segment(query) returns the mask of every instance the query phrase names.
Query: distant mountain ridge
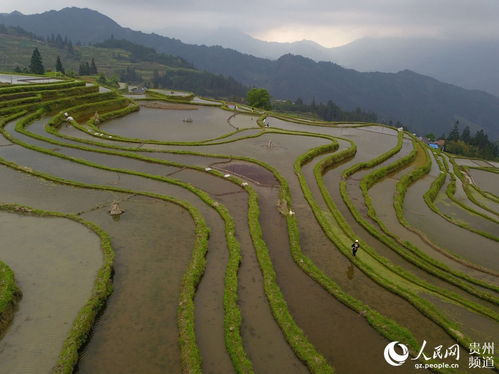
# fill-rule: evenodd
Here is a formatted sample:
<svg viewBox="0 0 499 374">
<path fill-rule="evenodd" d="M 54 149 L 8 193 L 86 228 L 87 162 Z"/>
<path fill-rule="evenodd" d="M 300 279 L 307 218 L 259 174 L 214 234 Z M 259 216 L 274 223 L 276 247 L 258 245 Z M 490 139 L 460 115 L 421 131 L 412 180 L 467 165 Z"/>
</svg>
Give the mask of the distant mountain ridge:
<svg viewBox="0 0 499 374">
<path fill-rule="evenodd" d="M 59 11 L 52 11 L 36 15 L 0 14 L 0 23 L 18 25 L 35 34 L 48 35 L 55 33 L 68 36 L 74 41 L 93 43 L 102 41 L 112 36 L 129 40 L 187 60 L 197 68 L 233 77 L 245 85 L 267 87 L 274 97 L 293 99 L 300 97 L 309 102 L 314 98 L 317 102 L 331 100 L 347 110 L 358 107 L 378 113 L 382 119 L 401 120 L 420 133 L 429 132 L 441 133 L 450 129 L 457 119 L 464 125 L 470 125 L 472 130 L 483 129 L 494 139 L 499 138 L 499 98 L 484 92 L 469 90 L 440 82 L 435 79 L 406 70 L 396 73 L 363 73 L 328 62 L 316 62 L 307 58 L 288 54 L 274 61 L 256 57 L 218 46 L 212 47 L 185 44 L 178 40 L 154 34 L 148 34 L 122 27 L 108 17 L 90 9 L 66 8 Z"/>
<path fill-rule="evenodd" d="M 471 89 L 480 89 L 499 97 L 499 40 L 471 41 L 461 40 L 457 41 L 420 38 L 387 37 L 383 38 L 363 38 L 338 47 L 327 48 L 313 41 L 307 40 L 292 42 L 269 42 L 257 39 L 235 29 L 222 28 L 199 33 L 187 30 L 171 29 L 177 37 L 184 35 L 189 43 L 211 46 L 217 45 L 260 57 L 275 60 L 285 54 L 301 55 L 316 61 L 331 61 L 364 72 L 396 72 L 409 69 L 435 78 L 442 81 Z M 168 36 L 168 29 L 164 29 L 160 33 Z"/>
</svg>

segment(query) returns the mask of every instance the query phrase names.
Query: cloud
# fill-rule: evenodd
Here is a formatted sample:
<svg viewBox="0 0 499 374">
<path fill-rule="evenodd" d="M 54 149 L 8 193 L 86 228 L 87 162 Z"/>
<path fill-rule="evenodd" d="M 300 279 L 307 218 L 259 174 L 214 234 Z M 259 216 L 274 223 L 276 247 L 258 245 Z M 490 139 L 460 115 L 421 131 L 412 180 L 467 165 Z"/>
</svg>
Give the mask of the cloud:
<svg viewBox="0 0 499 374">
<path fill-rule="evenodd" d="M 88 7 L 100 11 L 114 19 L 122 25 L 145 31 L 151 31 L 169 28 L 199 29 L 234 28 L 264 39 L 286 41 L 305 39 L 312 39 L 327 45 L 339 44 L 367 36 L 392 36 L 427 37 L 457 39 L 492 38 L 499 39 L 499 1 L 495 0 L 312 0 L 255 0 L 251 1 L 231 0 L 210 1 L 198 0 L 49 0 L 42 2 L 34 2 L 30 0 L 3 0 L 0 12 L 18 10 L 24 13 L 32 13 L 50 9 L 59 9 L 66 6 Z"/>
</svg>

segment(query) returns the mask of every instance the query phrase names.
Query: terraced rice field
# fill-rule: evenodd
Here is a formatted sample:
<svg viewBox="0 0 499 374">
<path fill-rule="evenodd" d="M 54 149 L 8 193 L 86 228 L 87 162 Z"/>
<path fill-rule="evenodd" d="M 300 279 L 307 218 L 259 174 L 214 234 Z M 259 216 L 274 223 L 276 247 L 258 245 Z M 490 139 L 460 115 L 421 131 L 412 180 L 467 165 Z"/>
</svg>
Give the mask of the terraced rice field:
<svg viewBox="0 0 499 374">
<path fill-rule="evenodd" d="M 398 373 L 430 371 L 449 373 L 490 372 L 498 368 L 498 358 L 490 347 L 499 337 L 498 311 L 499 170 L 495 164 L 453 158 L 447 154 L 432 151 L 411 135 L 383 125 L 362 123 L 326 123 L 257 110 L 241 105 L 197 97 L 192 94 L 159 90 L 134 99 L 75 80 L 7 85 L 0 88 L 0 373 L 308 373 Z M 393 340 L 407 346 L 408 356 L 399 345 L 395 353 L 385 348 Z M 354 257 L 350 245 L 359 239 L 360 249 Z M 113 207 L 124 211 L 119 215 L 109 215 Z"/>
</svg>

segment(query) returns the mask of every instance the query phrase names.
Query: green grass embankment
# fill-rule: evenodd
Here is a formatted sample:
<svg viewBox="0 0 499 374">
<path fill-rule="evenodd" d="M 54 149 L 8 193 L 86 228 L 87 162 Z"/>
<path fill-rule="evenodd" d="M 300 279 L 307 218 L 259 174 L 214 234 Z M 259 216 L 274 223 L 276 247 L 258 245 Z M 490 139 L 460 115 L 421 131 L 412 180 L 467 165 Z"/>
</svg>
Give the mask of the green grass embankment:
<svg viewBox="0 0 499 374">
<path fill-rule="evenodd" d="M 16 284 L 14 272 L 4 262 L 0 261 L 0 338 L 1 338 L 14 317 L 15 306 L 23 294 Z M 2 209 L 3 204 L 0 203 L 0 209 Z"/>
<path fill-rule="evenodd" d="M 51 83 L 35 84 L 27 84 L 11 85 L 0 87 L 0 95 L 7 94 L 22 92 L 25 93 L 30 92 L 50 90 L 56 90 L 73 87 L 80 86 L 85 86 L 86 83 L 84 81 L 70 80 L 72 81 L 55 82 Z"/>
<path fill-rule="evenodd" d="M 466 204 L 462 201 L 456 198 L 455 194 L 456 192 L 456 179 L 455 174 L 450 172 L 446 159 L 444 158 L 440 159 L 439 155 L 434 152 L 434 156 L 439 166 L 441 171 L 443 175 L 450 173 L 450 180 L 446 190 L 446 194 L 448 198 L 460 207 L 474 215 L 480 216 L 483 218 L 493 222 L 499 225 L 499 221 L 493 217 L 475 209 Z M 434 188 L 436 191 L 427 191 L 429 192 L 427 204 L 432 210 L 439 209 L 435 206 L 434 202 L 438 194 L 444 183 L 442 182 L 440 183 L 436 181 L 440 178 L 433 182 L 436 183 Z"/>
</svg>

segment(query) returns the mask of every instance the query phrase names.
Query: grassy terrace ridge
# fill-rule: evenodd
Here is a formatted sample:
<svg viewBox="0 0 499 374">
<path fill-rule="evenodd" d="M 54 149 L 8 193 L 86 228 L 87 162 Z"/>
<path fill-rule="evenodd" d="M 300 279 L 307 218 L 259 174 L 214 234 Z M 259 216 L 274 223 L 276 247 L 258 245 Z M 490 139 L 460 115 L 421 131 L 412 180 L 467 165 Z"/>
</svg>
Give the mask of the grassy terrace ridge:
<svg viewBox="0 0 499 374">
<path fill-rule="evenodd" d="M 432 186 L 435 191 L 431 191 L 429 195 L 424 194 L 426 203 L 430 208 L 432 210 L 441 217 L 455 225 L 491 240 L 499 242 L 499 237 L 482 230 L 477 229 L 459 220 L 444 213 L 433 204 L 433 202 L 445 181 L 445 174 L 446 172 L 443 165 L 436 159 L 442 173 L 436 178 L 434 187 L 432 184 Z M 451 176 L 451 181 L 447 189 L 447 195 L 451 200 L 470 213 L 478 215 L 493 222 L 498 223 L 498 221 L 488 216 L 469 207 L 458 200 L 454 196 L 456 187 L 455 185 L 456 181 L 454 175 Z"/>
<path fill-rule="evenodd" d="M 235 234 L 235 224 L 228 210 L 202 190 L 182 181 L 126 169 L 113 168 L 76 158 L 19 140 L 4 130 L 5 123 L 24 115 L 28 115 L 16 123 L 16 131 L 33 138 L 65 147 L 140 160 L 147 162 L 190 169 L 223 178 L 223 173 L 215 170 L 207 171 L 201 167 L 166 161 L 141 155 L 136 152 L 159 152 L 234 159 L 253 163 L 270 171 L 280 183 L 280 197 L 292 210 L 292 202 L 288 184 L 276 169 L 265 163 L 249 157 L 202 153 L 180 150 L 161 150 L 127 147 L 99 142 L 99 138 L 134 143 L 149 144 L 145 139 L 131 139 L 103 132 L 90 120 L 85 127 L 72 120 L 74 127 L 93 136 L 96 140 L 82 139 L 61 134 L 57 130 L 67 111 L 78 120 L 88 118 L 98 110 L 101 122 L 128 114 L 139 109 L 138 105 L 112 92 L 98 95 L 85 95 L 76 88 L 71 98 L 45 97 L 44 107 L 35 106 L 34 96 L 11 97 L 24 92 L 6 93 L 4 97 L 14 101 L 3 107 L 17 109 L 9 117 L 1 119 L 0 130 L 7 139 L 14 143 L 30 149 L 84 165 L 104 170 L 133 175 L 180 186 L 197 195 L 204 203 L 217 211 L 225 225 L 225 238 L 230 253 L 225 275 L 224 306 L 225 343 L 235 369 L 239 373 L 253 373 L 252 364 L 245 352 L 240 330 L 241 316 L 238 305 L 238 271 L 241 259 L 240 246 Z M 189 204 L 164 195 L 134 191 L 116 187 L 84 184 L 67 180 L 35 171 L 0 158 L 0 163 L 20 171 L 56 182 L 79 187 L 137 194 L 171 202 L 181 206 L 188 211 L 195 223 L 195 243 L 190 264 L 183 278 L 178 307 L 177 322 L 180 334 L 179 341 L 183 373 L 201 373 L 201 356 L 196 343 L 194 317 L 194 298 L 197 287 L 204 273 L 209 231 L 201 214 Z M 249 230 L 263 277 L 264 290 L 274 316 L 291 348 L 313 373 L 332 373 L 333 369 L 325 359 L 312 345 L 292 317 L 276 279 L 276 274 L 260 227 L 258 195 L 251 186 L 243 184 L 239 178 L 231 176 L 225 179 L 241 187 L 248 195 L 248 220 Z M 272 113 L 262 113 L 257 122 L 262 131 L 253 135 L 224 139 L 249 129 L 238 130 L 212 139 L 195 142 L 167 142 L 151 140 L 150 144 L 179 145 L 217 145 L 260 136 L 269 133 L 318 137 L 330 140 L 330 144 L 315 148 L 299 157 L 294 164 L 303 192 L 323 230 L 343 253 L 348 253 L 352 236 L 338 212 L 325 212 L 315 203 L 300 168 L 319 155 L 335 152 L 317 164 L 314 173 L 321 192 L 329 208 L 325 188 L 319 181 L 327 168 L 355 154 L 355 145 L 337 153 L 338 145 L 334 137 L 317 133 L 263 128 L 263 119 L 267 116 L 279 116 Z M 413 355 L 421 349 L 410 331 L 349 295 L 321 271 L 301 250 L 297 220 L 293 214 L 286 215 L 292 257 L 299 267 L 332 295 L 365 318 L 377 331 L 390 340 L 398 340 L 408 344 Z M 461 334 L 457 326 L 417 294 L 417 286 L 405 290 L 378 273 L 368 264 L 357 263 L 361 270 L 388 290 L 405 298 L 425 315 L 440 325 L 465 348 L 471 340 Z M 70 335 L 59 360 L 57 373 L 70 373 L 78 359 L 78 349 L 85 340 L 93 324 L 73 327 L 76 332 Z M 386 236 L 388 241 L 424 270 L 441 274 L 445 266 L 414 251 L 407 243 L 397 242 L 387 234 L 379 234 Z M 33 120 L 54 111 L 59 111 L 44 128 L 53 135 L 99 148 L 67 143 L 30 132 L 26 128 Z M 498 291 L 496 287 L 457 273 L 452 275 L 452 281 L 480 297 L 498 303 L 496 299 L 463 283 L 459 278 Z M 402 145 L 403 133 L 399 132 L 397 146 L 386 153 L 348 171 L 351 175 L 362 168 L 372 168 L 397 153 Z M 433 292 L 442 293 L 467 307 L 497 320 L 498 316 L 493 312 L 462 299 L 457 295 L 430 287 Z M 287 120 L 315 126 L 331 126 L 330 122 L 319 123 L 282 116 Z M 395 269 L 399 275 L 420 287 L 422 283 L 401 269 Z M 174 100 L 167 95 L 153 99 L 199 105 L 213 106 L 208 104 Z M 237 112 L 222 102 L 221 109 Z M 393 170 L 407 165 L 410 161 L 395 166 Z M 352 127 L 375 125 L 360 123 Z M 342 198 L 346 193 L 345 185 L 342 186 Z M 1 286 L 0 282 L 0 308 L 1 304 Z M 257 113 L 240 112 L 253 115 Z"/>
<path fill-rule="evenodd" d="M 456 190 L 456 180 L 455 173 L 450 173 L 448 165 L 446 159 L 434 152 L 434 157 L 436 160 L 442 173 L 439 177 L 441 180 L 437 182 L 437 179 L 435 182 L 435 190 L 428 196 L 432 205 L 443 185 L 446 178 L 446 174 L 450 174 L 450 181 L 447 187 L 446 192 L 447 197 L 456 204 L 467 211 L 475 215 L 481 216 L 481 217 L 497 224 L 499 224 L 499 220 L 498 220 L 493 217 L 475 209 L 464 203 L 456 198 L 455 194 Z M 430 206 L 428 202 L 426 203 Z M 436 207 L 433 208 L 437 209 Z"/>
<path fill-rule="evenodd" d="M 322 211 L 315 201 L 301 171 L 301 166 L 312 159 L 314 150 L 310 151 L 308 155 L 300 158 L 295 162 L 295 170 L 298 176 L 304 194 L 323 230 L 327 235 L 345 255 L 349 255 L 349 246 L 355 236 L 332 200 L 326 188 L 322 179 L 322 173 L 333 165 L 353 156 L 357 150 L 355 146 L 352 142 L 350 147 L 331 156 L 324 159 L 317 164 L 314 169 L 314 173 L 322 195 L 326 202 L 332 216 L 330 219 L 326 213 Z M 458 341 L 463 348 L 468 349 L 471 340 L 460 332 L 458 326 L 433 307 L 433 305 L 417 296 L 414 287 L 401 286 L 400 284 L 391 282 L 383 276 L 373 270 L 371 265 L 356 260 L 356 263 L 360 269 L 375 281 L 384 287 L 407 300 L 421 312 L 426 316 L 442 327 L 451 337 Z M 417 351 L 417 347 L 410 346 L 411 350 Z M 318 147 L 315 151 L 317 156 L 320 152 Z M 360 244 L 364 248 L 368 248 L 367 244 Z M 334 218 L 335 222 L 331 222 Z"/>
<path fill-rule="evenodd" d="M 499 276 L 497 273 L 473 263 L 470 262 L 454 253 L 435 244 L 422 232 L 411 225 L 405 218 L 403 214 L 403 209 L 398 208 L 400 203 L 394 203 L 398 220 L 405 228 L 415 233 L 426 243 L 434 249 L 453 260 L 466 266 L 490 275 Z M 368 215 L 377 222 L 383 231 L 397 241 L 400 239 L 388 230 L 383 223 L 379 220 L 371 206 L 371 199 L 367 192 L 378 180 L 377 173 L 383 174 L 386 172 L 390 173 L 393 171 L 380 169 L 378 171 L 374 171 L 370 177 L 361 182 L 361 187 L 365 202 L 368 208 Z M 393 164 L 386 167 L 386 169 L 397 168 L 397 162 L 400 168 L 405 167 L 403 164 L 410 162 L 416 157 L 417 151 L 416 146 L 411 153 Z M 499 287 L 486 283 L 484 283 L 471 277 L 465 276 L 463 279 L 497 292 Z M 419 255 L 419 250 L 413 246 L 411 242 L 403 241 L 400 243 L 405 245 L 415 253 Z M 430 186 L 430 188 L 426 193 L 426 200 L 436 193 L 436 186 Z M 400 199 L 401 191 L 396 191 L 397 199 Z M 462 277 L 459 273 L 452 272 L 455 276 Z M 429 260 L 435 264 L 437 263 L 430 258 Z M 440 181 L 435 182 L 440 184 Z M 394 169 L 393 172 L 397 171 Z"/>
<path fill-rule="evenodd" d="M 497 291 L 499 288 L 480 281 L 461 273 L 456 272 L 422 252 L 408 241 L 403 241 L 388 230 L 384 224 L 377 216 L 368 193 L 368 189 L 378 182 L 385 176 L 405 167 L 414 160 L 416 153 L 416 148 L 409 154 L 380 169 L 375 170 L 363 177 L 360 183 L 360 187 L 364 198 L 364 202 L 368 209 L 368 215 L 378 224 L 382 231 L 378 231 L 375 227 L 363 218 L 358 210 L 349 198 L 346 188 L 346 179 L 361 169 L 371 168 L 388 159 L 401 149 L 402 144 L 403 134 L 399 132 L 398 142 L 396 146 L 378 157 L 367 162 L 356 163 L 344 171 L 342 176 L 343 180 L 340 183 L 341 195 L 346 204 L 356 221 L 374 237 L 408 261 L 427 272 L 468 292 L 473 295 L 499 305 L 499 298 L 474 288 L 463 282 L 461 279 L 465 279 L 471 282 Z M 425 288 L 429 286 L 435 291 L 437 289 L 426 283 Z"/>
<path fill-rule="evenodd" d="M 448 159 L 452 165 L 454 174 L 462 183 L 463 189 L 466 195 L 471 202 L 495 215 L 499 215 L 499 213 L 495 211 L 478 201 L 473 195 L 471 188 L 478 192 L 482 191 L 476 186 L 471 184 L 467 179 L 461 170 L 465 170 L 465 168 L 460 166 L 455 162 L 455 158 L 448 154 L 445 155 L 448 156 Z"/>
<path fill-rule="evenodd" d="M 245 188 L 250 195 L 248 220 L 250 224 L 251 233 L 265 281 L 264 285 L 266 294 L 276 319 L 291 346 L 299 358 L 305 362 L 313 373 L 326 373 L 331 371 L 330 366 L 308 341 L 303 332 L 296 324 L 288 310 L 283 296 L 275 280 L 275 275 L 266 246 L 261 237 L 261 230 L 258 219 L 258 206 L 256 193 L 247 185 Z M 164 161 L 128 153 L 120 153 L 63 143 L 24 131 L 24 124 L 21 120 L 16 127 L 18 131 L 26 135 L 51 143 L 84 150 L 133 158 L 145 161 L 186 168 L 204 172 L 203 168 Z M 234 228 L 228 231 L 226 225 L 227 240 L 232 242 L 232 247 L 239 246 L 233 235 Z M 232 322 L 226 324 L 226 333 L 233 337 L 236 325 Z M 227 211 L 223 217 L 225 221 L 233 221 Z M 237 277 L 233 280 L 225 284 L 233 288 Z M 223 173 L 212 170 L 211 174 L 222 177 Z M 252 369 L 249 365 L 245 368 L 241 368 L 240 372 L 246 372 Z M 241 181 L 233 177 L 229 180 L 240 185 Z M 228 340 L 227 347 L 232 346 L 233 342 Z M 141 172 L 142 177 L 147 175 Z M 276 129 L 274 132 L 282 133 Z M 241 319 L 239 315 L 235 320 Z"/>
<path fill-rule="evenodd" d="M 488 232 L 474 228 L 468 224 L 454 218 L 448 215 L 443 213 L 438 209 L 434 205 L 432 201 L 431 202 L 429 198 L 425 199 L 426 203 L 430 202 L 430 208 L 437 214 L 449 222 L 453 223 L 455 225 L 472 232 L 494 241 L 499 242 L 499 237 Z M 449 196 L 454 194 L 453 191 L 455 192 L 455 179 L 453 179 L 454 185 L 452 185 L 452 180 L 451 183 L 449 192 Z M 474 213 L 476 212 L 465 205 L 458 204 L 470 212 Z M 457 165 L 453 164 L 455 168 L 454 173 L 459 176 L 460 171 L 456 171 L 460 168 Z M 487 216 L 483 214 L 477 212 L 475 213 L 487 219 Z M 463 182 L 463 188 L 466 190 L 465 184 L 468 183 L 462 180 L 465 178 L 461 179 Z M 474 203 L 485 209 L 482 205 Z M 471 194 L 466 193 L 469 198 Z M 424 152 L 428 152 L 426 148 Z M 439 183 L 443 184 L 443 181 L 439 182 Z M 456 201 L 454 198 L 450 200 Z M 435 188 L 439 186 L 436 184 Z M 490 208 L 486 209 L 490 211 Z M 442 178 L 444 176 L 439 176 Z"/>
<path fill-rule="evenodd" d="M 23 294 L 16 284 L 14 272 L 10 268 L 8 265 L 1 261 L 0 262 L 0 338 L 1 338 L 12 320 L 14 315 L 15 306 Z M 0 209 L 3 209 L 4 204 L 0 202 Z"/>
<path fill-rule="evenodd" d="M 455 162 L 455 158 L 448 155 L 449 160 L 453 167 L 454 175 L 458 177 L 462 183 L 463 189 L 466 195 L 471 202 L 483 209 L 495 215 L 499 216 L 499 213 L 477 200 L 473 195 L 471 188 L 473 189 L 487 198 L 491 199 L 491 195 L 493 201 L 497 202 L 499 201 L 499 197 L 489 193 L 485 194 L 481 189 L 474 185 L 471 185 L 463 174 L 461 169 L 465 170 L 465 168 L 461 167 Z"/>
<path fill-rule="evenodd" d="M 495 291 L 499 291 L 499 287 L 476 279 L 465 274 L 454 270 L 443 264 L 435 260 L 420 250 L 410 242 L 403 240 L 399 237 L 391 232 L 377 215 L 368 192 L 371 187 L 382 180 L 385 176 L 401 170 L 407 167 L 415 159 L 417 151 L 415 146 L 412 151 L 407 155 L 402 157 L 390 164 L 375 170 L 364 176 L 360 182 L 360 186 L 366 207 L 368 216 L 379 226 L 382 232 L 380 232 L 372 225 L 367 221 L 363 219 L 358 211 L 348 198 L 346 202 L 349 209 L 358 223 L 362 225 L 369 233 L 402 256 L 407 260 L 426 271 L 476 296 L 491 302 L 498 304 L 499 300 L 494 296 L 469 286 L 468 284 L 462 282 L 462 279 L 488 289 Z M 352 175 L 351 170 L 358 169 L 357 164 L 345 171 L 344 176 L 348 175 Z M 472 265 L 461 260 L 459 262 L 466 265 Z M 385 156 L 394 152 L 388 151 Z M 343 187 L 345 195 L 346 193 L 345 187 Z"/>
<path fill-rule="evenodd" d="M 2 86 L 0 88 L 0 95 L 21 92 L 25 93 L 28 92 L 44 91 L 51 90 L 56 90 L 66 88 L 81 86 L 85 86 L 86 82 L 77 80 L 70 80 L 68 81 L 58 82 L 39 84 L 25 84 Z"/>
<path fill-rule="evenodd" d="M 489 172 L 497 174 L 499 174 L 499 168 L 495 167 L 488 167 L 470 166 L 461 166 L 465 169 L 474 169 Z"/>
</svg>

